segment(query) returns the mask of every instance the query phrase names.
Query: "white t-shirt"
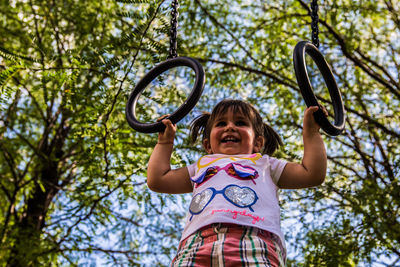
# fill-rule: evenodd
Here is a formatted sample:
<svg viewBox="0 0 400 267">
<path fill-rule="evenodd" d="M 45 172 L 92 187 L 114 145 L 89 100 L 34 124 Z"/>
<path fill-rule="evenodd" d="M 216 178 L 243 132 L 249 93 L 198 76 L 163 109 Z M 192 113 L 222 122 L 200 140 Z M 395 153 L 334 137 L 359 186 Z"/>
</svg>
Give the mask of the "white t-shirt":
<svg viewBox="0 0 400 267">
<path fill-rule="evenodd" d="M 285 244 L 283 235 L 280 228 L 280 209 L 278 199 L 278 188 L 277 184 L 283 170 L 287 162 L 269 156 L 257 153 L 253 154 L 232 155 L 216 154 L 203 156 L 195 163 L 187 167 L 190 175 L 193 186 L 193 194 L 181 241 L 201 228 L 210 224 L 217 223 L 230 223 L 247 226 L 256 227 L 271 232 L 279 236 L 283 245 Z"/>
</svg>

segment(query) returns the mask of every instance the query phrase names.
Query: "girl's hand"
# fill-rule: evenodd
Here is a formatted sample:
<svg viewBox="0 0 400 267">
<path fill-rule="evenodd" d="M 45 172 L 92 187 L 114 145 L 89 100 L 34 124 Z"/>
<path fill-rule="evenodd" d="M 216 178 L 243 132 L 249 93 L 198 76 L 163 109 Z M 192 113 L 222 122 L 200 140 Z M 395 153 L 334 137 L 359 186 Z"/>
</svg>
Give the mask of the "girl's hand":
<svg viewBox="0 0 400 267">
<path fill-rule="evenodd" d="M 305 188 L 319 185 L 325 180 L 327 165 L 327 157 L 323 139 L 319 132 L 320 127 L 315 120 L 313 115 L 320 107 L 316 106 L 311 106 L 305 110 L 303 122 L 303 134 L 304 152 L 302 162 L 300 163 L 289 162 L 285 167 L 278 182 L 278 186 L 281 188 L 292 189 Z M 326 109 L 322 106 L 321 109 L 327 115 Z"/>
<path fill-rule="evenodd" d="M 170 120 L 165 118 L 169 115 L 164 115 L 157 120 L 160 121 L 166 126 L 166 129 L 158 134 L 158 142 L 155 146 L 153 151 L 150 157 L 147 169 L 147 184 L 150 189 L 156 192 L 173 194 L 180 193 L 188 193 L 193 191 L 188 168 L 184 167 L 175 169 L 171 169 L 171 157 L 173 150 L 173 144 L 176 131 L 176 127 Z"/>
<path fill-rule="evenodd" d="M 320 108 L 321 108 L 325 115 L 328 116 L 328 113 L 324 106 L 320 106 L 322 107 L 315 106 L 311 106 L 307 108 L 304 113 L 303 126 L 303 131 L 307 133 L 312 133 L 319 132 L 320 127 L 317 122 L 316 122 L 314 117 L 313 114 L 315 112 Z"/>
<path fill-rule="evenodd" d="M 158 137 L 158 144 L 173 144 L 176 131 L 176 125 L 172 124 L 172 122 L 168 119 L 164 119 L 170 114 L 166 114 L 159 118 L 157 121 L 161 121 L 166 127 L 166 128 L 163 132 L 159 132 Z"/>
</svg>

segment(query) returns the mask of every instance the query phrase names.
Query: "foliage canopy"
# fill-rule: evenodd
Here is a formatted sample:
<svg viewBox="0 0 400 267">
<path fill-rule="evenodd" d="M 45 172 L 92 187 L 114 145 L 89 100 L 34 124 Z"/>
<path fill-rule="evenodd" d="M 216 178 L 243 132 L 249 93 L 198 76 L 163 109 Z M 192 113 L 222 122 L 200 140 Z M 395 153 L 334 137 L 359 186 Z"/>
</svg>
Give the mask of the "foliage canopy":
<svg viewBox="0 0 400 267">
<path fill-rule="evenodd" d="M 93 263 L 100 258 L 111 265 L 167 265 L 177 247 L 186 197 L 151 194 L 145 186 L 145 175 L 147 160 L 157 136 L 134 132 L 127 125 L 124 114 L 126 99 L 134 86 L 147 70 L 168 56 L 168 45 L 170 1 L 154 0 L 59 1 L 7 0 L 0 2 L 0 266 L 30 266 Z M 282 192 L 282 218 L 289 249 L 289 266 L 340 266 L 373 265 L 392 266 L 400 263 L 400 176 L 400 78 L 400 3 L 396 0 L 339 1 L 320 1 L 320 49 L 331 65 L 343 95 L 347 118 L 345 134 L 337 137 L 324 136 L 329 156 L 328 173 L 325 184 L 318 188 Z M 195 58 L 201 61 L 206 71 L 206 89 L 196 108 L 180 125 L 173 165 L 182 165 L 193 161 L 201 152 L 201 147 L 188 144 L 186 123 L 201 110 L 209 110 L 220 100 L 227 97 L 246 99 L 258 107 L 264 117 L 283 137 L 286 146 L 275 155 L 294 162 L 302 156 L 301 129 L 304 104 L 293 72 L 292 51 L 298 41 L 310 38 L 309 0 L 267 1 L 180 1 L 178 54 Z M 154 119 L 185 98 L 185 91 L 165 78 L 157 91 L 146 91 L 138 111 L 144 120 Z M 317 70 L 309 61 L 312 82 L 320 101 L 332 113 L 329 95 Z"/>
</svg>

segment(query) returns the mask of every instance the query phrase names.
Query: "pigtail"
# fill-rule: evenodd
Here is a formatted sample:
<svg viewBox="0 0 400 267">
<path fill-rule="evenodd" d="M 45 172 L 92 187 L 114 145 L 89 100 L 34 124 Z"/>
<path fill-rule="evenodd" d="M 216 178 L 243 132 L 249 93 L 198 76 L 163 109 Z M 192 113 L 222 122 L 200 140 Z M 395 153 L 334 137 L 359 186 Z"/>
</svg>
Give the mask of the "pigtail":
<svg viewBox="0 0 400 267">
<path fill-rule="evenodd" d="M 204 132 L 207 126 L 207 124 L 211 115 L 209 112 L 204 112 L 204 113 L 197 117 L 191 122 L 190 131 L 191 142 L 194 144 L 196 141 L 199 135 L 203 135 Z"/>
<path fill-rule="evenodd" d="M 268 155 L 271 156 L 279 147 L 283 145 L 283 143 L 280 137 L 274 129 L 268 125 L 269 124 L 264 123 L 264 133 L 265 143 L 263 153 Z"/>
</svg>

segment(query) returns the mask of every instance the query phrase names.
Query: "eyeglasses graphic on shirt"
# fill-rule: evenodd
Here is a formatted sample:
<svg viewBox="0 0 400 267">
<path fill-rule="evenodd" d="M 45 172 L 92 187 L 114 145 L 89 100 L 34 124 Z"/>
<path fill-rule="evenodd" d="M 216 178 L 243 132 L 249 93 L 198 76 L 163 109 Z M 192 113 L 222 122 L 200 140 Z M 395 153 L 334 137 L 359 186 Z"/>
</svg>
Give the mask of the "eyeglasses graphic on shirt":
<svg viewBox="0 0 400 267">
<path fill-rule="evenodd" d="M 210 187 L 195 195 L 192 200 L 190 205 L 189 210 L 192 215 L 196 215 L 201 213 L 205 208 L 214 198 L 218 194 L 222 194 L 227 201 L 238 207 L 243 208 L 249 208 L 253 213 L 254 211 L 251 206 L 257 202 L 258 198 L 255 191 L 248 187 L 241 187 L 237 185 L 232 184 L 227 186 L 221 190 L 217 190 L 214 188 Z"/>
<path fill-rule="evenodd" d="M 256 184 L 254 180 L 258 178 L 258 171 L 253 168 L 249 166 L 245 166 L 238 163 L 230 163 L 223 167 L 216 166 L 210 167 L 209 167 L 203 172 L 191 178 L 192 181 L 196 184 L 195 187 L 199 186 L 214 176 L 220 171 L 223 170 L 230 176 L 238 179 L 245 180 L 250 180 L 255 184 Z"/>
</svg>

